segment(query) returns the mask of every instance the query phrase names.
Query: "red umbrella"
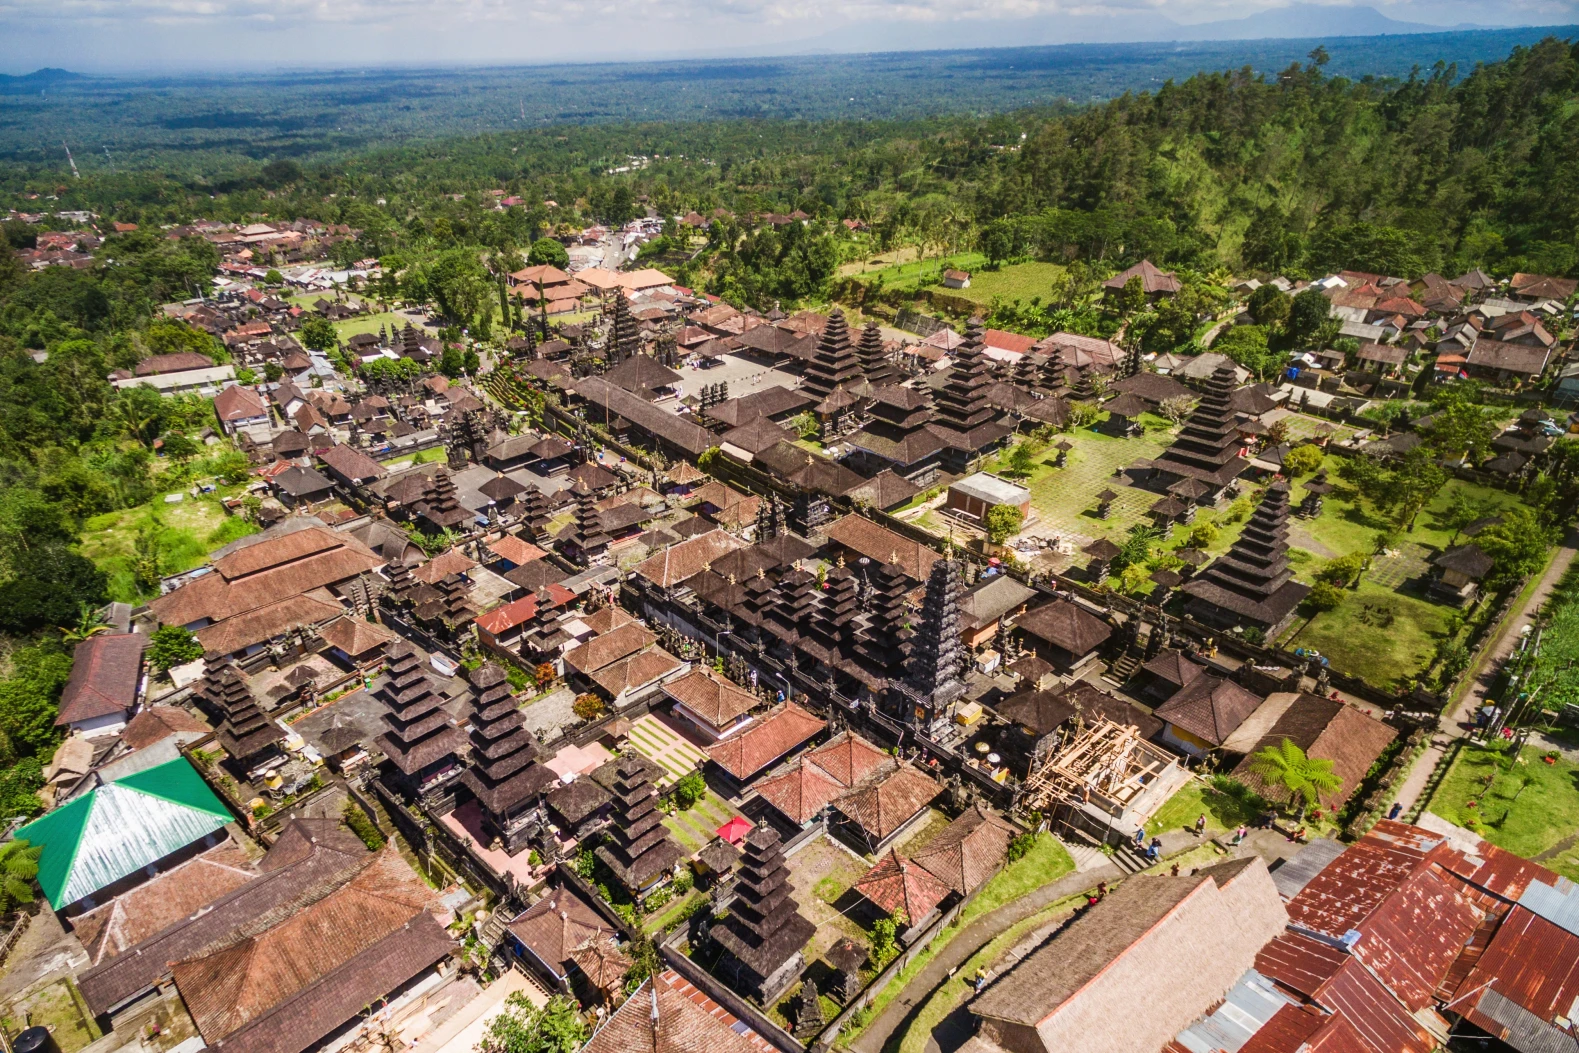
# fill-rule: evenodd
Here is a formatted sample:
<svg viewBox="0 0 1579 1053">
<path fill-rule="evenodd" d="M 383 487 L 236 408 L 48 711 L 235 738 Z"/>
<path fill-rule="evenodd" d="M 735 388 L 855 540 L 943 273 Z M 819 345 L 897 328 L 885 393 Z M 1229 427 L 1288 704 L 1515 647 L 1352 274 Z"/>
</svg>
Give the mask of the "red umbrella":
<svg viewBox="0 0 1579 1053">
<path fill-rule="evenodd" d="M 736 815 L 716 830 L 716 834 L 725 841 L 733 845 L 740 844 L 754 826 L 752 822 L 740 815 Z"/>
</svg>

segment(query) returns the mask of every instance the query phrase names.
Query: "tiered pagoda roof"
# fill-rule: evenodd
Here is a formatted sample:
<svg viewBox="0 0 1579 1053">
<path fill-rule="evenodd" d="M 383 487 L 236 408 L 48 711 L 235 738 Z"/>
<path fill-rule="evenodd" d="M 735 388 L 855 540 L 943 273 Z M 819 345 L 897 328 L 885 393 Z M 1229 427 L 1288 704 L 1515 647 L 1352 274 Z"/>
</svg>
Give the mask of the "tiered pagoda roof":
<svg viewBox="0 0 1579 1053">
<path fill-rule="evenodd" d="M 1194 478 L 1218 488 L 1225 486 L 1238 477 L 1248 466 L 1248 461 L 1239 456 L 1240 442 L 1231 401 L 1235 377 L 1231 364 L 1224 364 L 1216 370 L 1208 382 L 1205 394 L 1172 445 L 1149 466 L 1169 476 Z"/>
<path fill-rule="evenodd" d="M 447 469 L 441 467 L 436 473 L 422 501 L 417 508 L 418 513 L 430 523 L 442 530 L 457 527 L 472 520 L 473 513 L 459 504 L 453 481 Z"/>
<path fill-rule="evenodd" d="M 851 342 L 845 317 L 840 308 L 834 308 L 830 314 L 813 358 L 805 367 L 801 391 L 823 403 L 839 387 L 851 394 L 864 394 L 866 388 L 862 362 Z"/>
<path fill-rule="evenodd" d="M 863 328 L 856 352 L 864 377 L 871 389 L 895 383 L 900 379 L 899 370 L 887 359 L 880 328 L 876 322 L 870 322 Z"/>
<path fill-rule="evenodd" d="M 389 583 L 387 590 L 396 600 L 402 599 L 418 583 L 413 575 L 410 565 L 401 560 L 395 560 L 385 565 L 383 571 Z"/>
<path fill-rule="evenodd" d="M 450 726 L 448 716 L 442 708 L 442 698 L 434 689 L 424 669 L 421 657 L 409 643 L 397 641 L 390 644 L 387 653 L 390 670 L 387 679 L 376 694 L 388 709 L 383 716 L 389 730 L 379 736 L 380 746 L 397 769 L 410 778 L 447 759 L 453 761 L 466 740 L 460 730 Z"/>
<path fill-rule="evenodd" d="M 640 345 L 640 326 L 630 311 L 628 302 L 622 291 L 616 291 L 612 314 L 612 322 L 604 352 L 605 362 L 611 367 L 625 361 L 638 353 Z"/>
<path fill-rule="evenodd" d="M 515 513 L 521 520 L 526 537 L 534 539 L 541 537 L 548 521 L 552 516 L 552 509 L 548 495 L 534 485 L 520 496 L 516 502 Z"/>
<path fill-rule="evenodd" d="M 285 738 L 285 732 L 263 714 L 245 680 L 233 662 L 227 662 L 222 666 L 205 675 L 205 694 L 216 711 L 224 715 L 216 731 L 220 744 L 228 754 L 243 766 Z"/>
<path fill-rule="evenodd" d="M 1287 484 L 1281 481 L 1271 484 L 1234 546 L 1181 587 L 1193 600 L 1191 607 L 1215 623 L 1241 622 L 1267 629 L 1280 627 L 1309 592 L 1309 587 L 1293 580 L 1287 557 L 1289 504 Z"/>
<path fill-rule="evenodd" d="M 897 564 L 897 555 L 892 555 L 889 562 L 879 567 L 872 576 L 870 606 L 866 627 L 861 634 L 855 648 L 858 659 L 873 672 L 885 677 L 895 675 L 903 666 L 912 632 L 905 626 L 908 616 L 906 600 L 909 591 L 908 578 L 904 569 Z"/>
<path fill-rule="evenodd" d="M 467 674 L 467 678 L 476 696 L 471 721 L 471 766 L 462 778 L 485 809 L 501 818 L 555 781 L 552 771 L 534 763 L 538 753 L 535 737 L 523 726 L 524 718 L 516 702 L 504 668 L 489 660 Z"/>
<path fill-rule="evenodd" d="M 917 464 L 945 447 L 945 436 L 949 434 L 934 424 L 935 412 L 928 389 L 890 385 L 873 390 L 868 410 L 869 418 L 862 430 L 845 438 L 846 443 L 903 466 Z"/>
<path fill-rule="evenodd" d="M 951 557 L 935 561 L 929 574 L 922 610 L 905 664 L 905 676 L 897 688 L 913 705 L 929 707 L 940 714 L 964 694 L 966 687 L 962 675 L 966 663 L 960 623 L 960 601 L 962 586 L 960 562 Z"/>
<path fill-rule="evenodd" d="M 848 645 L 854 642 L 859 605 L 860 584 L 855 574 L 846 567 L 841 556 L 839 564 L 827 571 L 821 595 L 821 601 L 814 609 L 810 623 L 802 635 L 800 647 L 831 667 L 843 663 Z"/>
<path fill-rule="evenodd" d="M 733 904 L 726 922 L 713 928 L 713 936 L 735 966 L 737 985 L 754 993 L 796 955 L 800 953 L 815 932 L 816 926 L 800 914 L 788 880 L 789 876 L 777 831 L 768 823 L 761 823 L 747 836 Z"/>
<path fill-rule="evenodd" d="M 955 350 L 949 376 L 935 396 L 934 423 L 946 433 L 949 446 L 969 452 L 985 449 L 1009 434 L 1009 429 L 997 423 L 1003 412 L 991 402 L 985 389 L 995 383 L 990 364 L 983 351 L 983 325 L 974 318 L 967 329 L 965 342 Z"/>
<path fill-rule="evenodd" d="M 593 491 L 586 486 L 585 481 L 578 481 L 572 491 L 576 504 L 573 521 L 560 532 L 557 539 L 561 544 L 570 546 L 585 559 L 595 556 L 610 544 L 611 539 L 603 528 Z"/>
<path fill-rule="evenodd" d="M 772 605 L 765 613 L 764 626 L 785 642 L 794 643 L 808 633 L 818 600 L 815 576 L 797 566 L 780 579 L 773 598 Z"/>
<path fill-rule="evenodd" d="M 647 770 L 636 757 L 625 757 L 620 762 L 614 787 L 613 821 L 610 840 L 596 849 L 596 854 L 610 869 L 626 888 L 634 892 L 646 888 L 667 871 L 684 855 L 683 849 L 669 836 L 657 804 L 657 792 L 651 783 Z"/>
</svg>

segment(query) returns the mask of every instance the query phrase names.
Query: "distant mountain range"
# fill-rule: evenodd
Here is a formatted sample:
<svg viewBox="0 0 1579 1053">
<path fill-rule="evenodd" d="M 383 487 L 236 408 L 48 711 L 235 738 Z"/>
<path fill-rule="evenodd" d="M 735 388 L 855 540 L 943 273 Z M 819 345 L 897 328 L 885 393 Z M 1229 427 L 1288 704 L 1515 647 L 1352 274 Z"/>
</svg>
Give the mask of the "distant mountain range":
<svg viewBox="0 0 1579 1053">
<path fill-rule="evenodd" d="M 1185 25 L 1154 13 L 1141 22 L 1130 16 L 1068 15 L 1005 19 L 976 18 L 924 23 L 885 20 L 854 23 L 813 37 L 778 45 L 777 53 L 836 52 L 840 53 L 1039 46 L 1078 43 L 1135 43 L 1294 39 L 1443 33 L 1508 28 L 1469 24 L 1442 26 L 1396 20 L 1371 7 L 1297 3 L 1242 18 Z M 760 46 L 751 53 L 774 54 L 774 50 Z"/>
<path fill-rule="evenodd" d="M 17 76 L 0 74 L 0 94 L 17 94 L 43 90 L 54 84 L 87 79 L 84 75 L 57 68 L 43 68 L 27 74 Z"/>
</svg>

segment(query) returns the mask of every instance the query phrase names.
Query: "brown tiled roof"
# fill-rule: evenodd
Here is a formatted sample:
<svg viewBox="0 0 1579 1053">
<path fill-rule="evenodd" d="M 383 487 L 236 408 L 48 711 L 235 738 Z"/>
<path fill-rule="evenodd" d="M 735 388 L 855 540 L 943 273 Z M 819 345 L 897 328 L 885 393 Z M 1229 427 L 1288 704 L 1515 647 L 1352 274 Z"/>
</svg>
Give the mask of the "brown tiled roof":
<svg viewBox="0 0 1579 1053">
<path fill-rule="evenodd" d="M 1157 717 L 1214 746 L 1219 746 L 1262 704 L 1263 699 L 1235 683 L 1210 674 L 1195 678 L 1191 683 L 1182 687 L 1165 703 L 1154 712 Z"/>
<path fill-rule="evenodd" d="M 792 442 L 798 437 L 785 428 L 765 417 L 756 418 L 730 430 L 722 435 L 721 441 L 727 443 L 754 455 L 772 447 L 781 442 Z"/>
<path fill-rule="evenodd" d="M 181 352 L 172 354 L 158 355 L 143 359 L 136 364 L 134 373 L 138 376 L 151 376 L 191 370 L 212 368 L 215 364 L 211 357 L 197 352 Z"/>
<path fill-rule="evenodd" d="M 884 840 L 898 830 L 937 796 L 941 789 L 937 782 L 908 764 L 904 764 L 886 777 L 855 790 L 836 801 L 835 808 L 855 822 L 875 841 Z"/>
<path fill-rule="evenodd" d="M 89 955 L 89 965 L 97 965 L 124 952 L 175 923 L 200 910 L 257 877 L 248 858 L 235 843 L 228 841 L 163 873 L 128 892 L 72 920 L 72 931 Z"/>
<path fill-rule="evenodd" d="M 357 1018 L 370 1007 L 457 951 L 455 942 L 432 914 L 422 912 L 409 922 L 380 939 L 337 968 L 293 994 L 270 1011 L 210 1046 L 218 1053 L 297 1053 L 318 1047 L 329 1036 Z"/>
<path fill-rule="evenodd" d="M 1145 670 L 1178 687 L 1188 684 L 1205 671 L 1204 667 L 1187 658 L 1182 652 L 1166 647 L 1143 666 Z"/>
<path fill-rule="evenodd" d="M 1008 844 L 1018 833 L 1015 827 L 977 802 L 913 855 L 913 860 L 953 891 L 964 894 L 974 890 L 995 873 L 1006 857 Z"/>
<path fill-rule="evenodd" d="M 464 574 L 476 567 L 477 563 L 459 548 L 452 548 L 412 570 L 412 577 L 419 582 L 434 584 L 452 574 Z"/>
<path fill-rule="evenodd" d="M 639 624 L 631 623 L 619 627 L 606 634 L 594 638 L 567 653 L 564 658 L 566 665 L 585 675 L 590 675 L 617 661 L 652 645 L 656 640 L 655 634 Z"/>
<path fill-rule="evenodd" d="M 326 982 L 329 977 L 386 938 L 409 929 L 438 904 L 436 898 L 391 844 L 365 869 L 342 888 L 269 929 L 211 954 L 177 963 L 172 968 L 181 997 L 209 1046 L 284 1006 L 291 998 Z M 369 997 L 338 1019 L 311 1018 L 291 1021 L 296 1030 L 262 1047 L 296 1053 L 340 1024 L 367 1002 L 391 991 L 392 987 L 368 993 Z M 423 961 L 399 978 L 403 980 L 430 963 Z"/>
<path fill-rule="evenodd" d="M 150 601 L 149 607 L 162 624 L 187 624 L 206 617 L 217 621 L 317 588 L 341 582 L 381 566 L 385 561 L 350 535 L 319 526 L 311 526 L 242 547 L 213 562 L 214 570 L 165 595 Z"/>
<path fill-rule="evenodd" d="M 494 554 L 519 566 L 527 564 L 546 555 L 545 551 L 515 535 L 508 534 L 488 544 L 488 549 Z"/>
<path fill-rule="evenodd" d="M 1147 259 L 1138 263 L 1103 283 L 1107 289 L 1122 290 L 1131 277 L 1140 277 L 1143 291 L 1148 294 L 1159 293 L 1177 293 L 1181 287 L 1179 280 L 1174 272 L 1165 272 L 1160 270 Z"/>
<path fill-rule="evenodd" d="M 230 385 L 221 390 L 214 398 L 214 406 L 219 420 L 227 423 L 239 420 L 268 416 L 267 409 L 262 398 L 252 389 L 238 385 Z"/>
<path fill-rule="evenodd" d="M 344 478 L 354 480 L 383 478 L 388 474 L 386 469 L 375 460 L 359 450 L 343 444 L 330 447 L 317 453 L 317 458 Z"/>
<path fill-rule="evenodd" d="M 844 787 L 854 787 L 892 763 L 891 756 L 856 733 L 846 731 L 808 753 L 806 760 L 815 765 Z"/>
<path fill-rule="evenodd" d="M 395 634 L 383 626 L 360 617 L 348 616 L 329 623 L 319 633 L 325 641 L 348 655 L 355 657 L 385 645 L 395 638 Z"/>
<path fill-rule="evenodd" d="M 804 824 L 810 821 L 848 788 L 831 778 L 820 767 L 803 761 L 785 773 L 769 777 L 756 784 L 755 788 L 759 795 L 797 824 Z"/>
<path fill-rule="evenodd" d="M 580 615 L 579 619 L 597 635 L 602 636 L 622 626 L 636 622 L 636 618 L 617 605 L 610 604 L 589 615 Z"/>
<path fill-rule="evenodd" d="M 581 1053 L 776 1053 L 774 1049 L 745 1024 L 674 972 L 668 969 L 644 981 L 582 1048 Z"/>
<path fill-rule="evenodd" d="M 542 898 L 508 922 L 507 928 L 538 960 L 561 976 L 567 975 L 574 951 L 588 940 L 612 935 L 615 929 L 572 888 L 555 885 L 545 890 Z"/>
<path fill-rule="evenodd" d="M 735 778 L 744 781 L 823 730 L 825 722 L 790 701 L 726 740 L 705 748 L 708 757 Z"/>
<path fill-rule="evenodd" d="M 345 610 L 340 604 L 328 602 L 313 595 L 304 594 L 288 597 L 195 631 L 195 636 L 206 652 L 227 655 L 269 640 L 280 634 L 296 628 L 321 624 L 344 614 Z"/>
<path fill-rule="evenodd" d="M 889 509 L 909 501 L 921 492 L 919 488 L 890 469 L 886 469 L 877 475 L 862 482 L 844 494 L 855 501 L 863 501 L 879 509 Z"/>
<path fill-rule="evenodd" d="M 777 417 L 796 412 L 815 404 L 815 400 L 800 392 L 787 389 L 781 386 L 773 386 L 749 395 L 729 400 L 707 411 L 712 418 L 732 427 L 739 427 L 761 417 Z"/>
<path fill-rule="evenodd" d="M 1467 355 L 1467 361 L 1470 366 L 1514 372 L 1530 376 L 1538 375 L 1544 368 L 1551 353 L 1548 349 L 1498 341 L 1481 336 Z"/>
<path fill-rule="evenodd" d="M 136 705 L 142 655 L 148 637 L 134 633 L 106 633 L 91 637 L 75 645 L 71 674 L 61 694 L 56 726 L 124 713 Z"/>
<path fill-rule="evenodd" d="M 1373 763 L 1397 736 L 1396 730 L 1344 702 L 1301 693 L 1234 770 L 1234 776 L 1264 795 L 1273 795 L 1274 791 L 1250 768 L 1252 756 L 1264 748 L 1279 745 L 1285 738 L 1304 750 L 1309 758 L 1333 761 L 1333 771 L 1342 781 L 1341 787 L 1324 801 L 1340 808 L 1359 787 Z"/>
<path fill-rule="evenodd" d="M 1111 636 L 1111 627 L 1069 601 L 1055 600 L 1021 614 L 1014 623 L 1022 631 L 1054 645 L 1076 656 L 1081 656 L 1098 647 Z"/>
<path fill-rule="evenodd" d="M 760 701 L 755 695 L 720 676 L 697 666 L 691 672 L 664 685 L 664 692 L 719 730 L 727 729 L 739 717 L 750 712 Z"/>
<path fill-rule="evenodd" d="M 908 921 L 915 923 L 926 917 L 950 892 L 948 885 L 914 861 L 900 857 L 896 851 L 890 849 L 854 884 L 853 888 L 887 914 L 894 915 L 902 912 Z"/>
<path fill-rule="evenodd" d="M 701 572 L 705 566 L 726 553 L 744 546 L 744 542 L 721 529 L 713 530 L 667 548 L 635 566 L 634 571 L 660 587 L 670 587 Z"/>
<path fill-rule="evenodd" d="M 147 989 L 169 972 L 170 963 L 221 949 L 265 930 L 331 893 L 373 860 L 364 850 L 349 854 L 320 844 L 305 859 L 269 871 L 270 858 L 265 857 L 262 875 L 212 903 L 209 909 L 188 915 L 132 948 L 138 953 L 125 954 L 84 971 L 77 977 L 80 989 L 93 1013 L 100 1014 Z"/>
<path fill-rule="evenodd" d="M 942 556 L 927 545 L 906 539 L 868 519 L 852 513 L 829 525 L 825 532 L 829 539 L 881 564 L 893 562 L 905 570 L 907 576 L 917 581 L 925 581 L 930 573 L 932 566 Z"/>
<path fill-rule="evenodd" d="M 132 751 L 143 749 L 175 734 L 204 734 L 211 730 L 207 725 L 184 709 L 173 706 L 148 706 L 139 711 L 127 725 L 120 735 L 120 741 Z"/>
<path fill-rule="evenodd" d="M 680 418 L 676 415 L 598 377 L 588 377 L 574 381 L 574 390 L 588 405 L 607 408 L 608 414 L 622 417 L 649 433 L 669 442 L 691 456 L 697 456 L 716 443 L 712 434 L 704 429 Z"/>
<path fill-rule="evenodd" d="M 634 655 L 615 661 L 593 673 L 590 678 L 612 697 L 617 698 L 627 691 L 637 689 L 650 684 L 681 668 L 682 663 L 661 647 L 653 647 Z"/>
</svg>

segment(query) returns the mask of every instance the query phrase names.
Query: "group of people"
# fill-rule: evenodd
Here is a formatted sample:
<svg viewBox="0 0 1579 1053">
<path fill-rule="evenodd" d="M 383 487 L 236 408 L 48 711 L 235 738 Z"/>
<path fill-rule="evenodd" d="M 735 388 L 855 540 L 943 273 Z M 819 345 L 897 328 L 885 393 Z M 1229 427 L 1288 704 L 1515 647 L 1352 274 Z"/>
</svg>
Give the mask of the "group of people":
<svg viewBox="0 0 1579 1053">
<path fill-rule="evenodd" d="M 1153 837 L 1148 844 L 1144 828 L 1140 827 L 1135 830 L 1133 837 L 1133 843 L 1134 851 L 1143 855 L 1148 863 L 1154 863 L 1159 860 L 1162 849 L 1162 843 L 1160 837 Z"/>
</svg>

